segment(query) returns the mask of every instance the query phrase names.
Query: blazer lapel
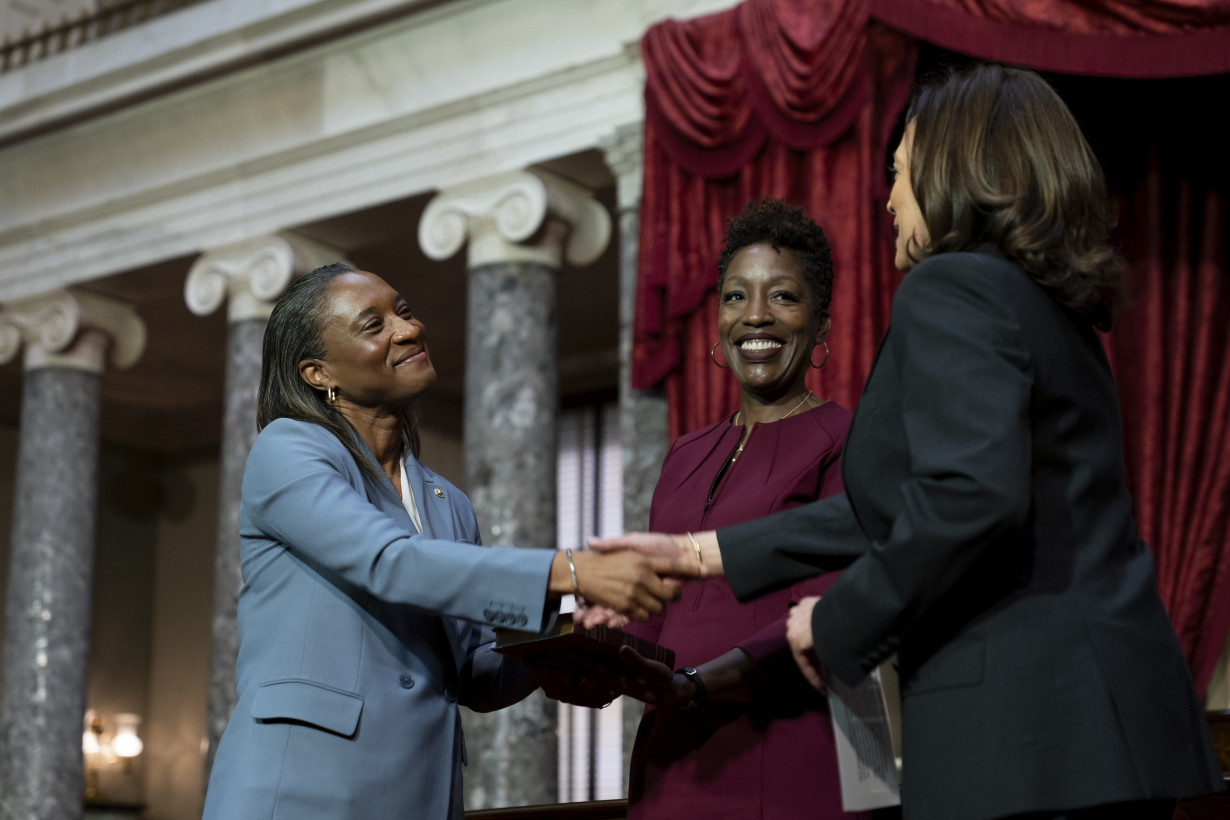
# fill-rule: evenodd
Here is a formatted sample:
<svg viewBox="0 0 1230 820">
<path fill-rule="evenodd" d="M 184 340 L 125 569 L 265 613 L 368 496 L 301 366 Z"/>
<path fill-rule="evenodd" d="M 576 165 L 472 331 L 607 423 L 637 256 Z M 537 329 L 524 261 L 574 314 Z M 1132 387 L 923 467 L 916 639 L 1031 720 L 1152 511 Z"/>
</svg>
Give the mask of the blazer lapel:
<svg viewBox="0 0 1230 820">
<path fill-rule="evenodd" d="M 453 526 L 451 510 L 446 494 L 436 481 L 429 477 L 418 461 L 409 452 L 404 462 L 408 480 L 423 527 L 423 534 L 434 538 L 446 540 L 455 540 L 457 536 Z"/>
<path fill-rule="evenodd" d="M 445 540 L 456 540 L 457 536 L 453 524 L 453 518 L 447 492 L 429 476 L 414 456 L 407 451 L 405 462 L 406 477 L 417 507 L 425 536 Z M 455 618 L 441 617 L 437 619 L 458 662 L 463 658 L 466 651 L 462 635 L 468 635 L 470 626 Z"/>
</svg>

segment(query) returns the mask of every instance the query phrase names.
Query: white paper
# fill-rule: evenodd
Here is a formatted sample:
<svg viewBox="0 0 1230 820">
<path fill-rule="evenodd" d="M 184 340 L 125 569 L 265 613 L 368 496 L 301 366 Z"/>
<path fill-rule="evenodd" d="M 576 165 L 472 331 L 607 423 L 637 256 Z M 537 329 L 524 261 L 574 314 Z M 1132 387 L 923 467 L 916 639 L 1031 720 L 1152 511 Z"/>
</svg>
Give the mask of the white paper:
<svg viewBox="0 0 1230 820">
<path fill-rule="evenodd" d="M 828 699 L 834 730 L 841 787 L 843 810 L 848 812 L 900 805 L 900 785 L 887 707 L 879 669 L 875 669 L 855 687 L 848 686 L 831 674 L 828 680 Z"/>
</svg>

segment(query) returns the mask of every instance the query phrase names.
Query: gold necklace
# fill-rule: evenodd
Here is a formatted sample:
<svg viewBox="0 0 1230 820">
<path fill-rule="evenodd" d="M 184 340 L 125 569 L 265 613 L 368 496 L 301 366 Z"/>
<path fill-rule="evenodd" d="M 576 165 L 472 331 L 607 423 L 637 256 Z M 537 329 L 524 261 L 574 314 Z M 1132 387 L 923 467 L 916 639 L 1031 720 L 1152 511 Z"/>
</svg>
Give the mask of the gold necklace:
<svg viewBox="0 0 1230 820">
<path fill-rule="evenodd" d="M 784 415 L 772 421 L 779 421 L 789 417 L 799 410 L 808 399 L 815 397 L 808 390 L 800 401 L 790 410 Z M 739 446 L 731 457 L 729 461 L 733 464 L 742 452 L 746 442 L 747 432 L 745 432 L 743 438 L 740 442 Z M 741 410 L 736 413 L 734 424 L 738 426 Z"/>
</svg>

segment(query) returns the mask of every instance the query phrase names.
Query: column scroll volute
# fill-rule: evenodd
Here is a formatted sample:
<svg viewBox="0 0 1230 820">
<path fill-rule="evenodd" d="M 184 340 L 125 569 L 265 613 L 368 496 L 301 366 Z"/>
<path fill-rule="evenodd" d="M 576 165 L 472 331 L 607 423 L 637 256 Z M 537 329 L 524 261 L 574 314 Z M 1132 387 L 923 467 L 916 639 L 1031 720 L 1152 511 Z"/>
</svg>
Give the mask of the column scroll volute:
<svg viewBox="0 0 1230 820">
<path fill-rule="evenodd" d="M 337 250 L 309 239 L 287 233 L 255 237 L 211 249 L 202 254 L 190 268 L 185 284 L 185 302 L 194 314 L 204 316 L 215 312 L 224 302 L 228 302 L 228 319 L 232 322 L 250 318 L 267 318 L 273 305 L 294 278 L 330 262 L 344 261 Z"/>
<path fill-rule="evenodd" d="M 126 368 L 136 363 L 144 351 L 146 340 L 146 326 L 130 305 L 115 299 L 79 289 L 55 291 L 6 304 L 0 312 L 0 363 L 9 362 L 24 345 L 26 368 L 57 366 L 100 371 L 106 362 L 117 368 Z"/>
<path fill-rule="evenodd" d="M 493 262 L 532 261 L 559 267 L 563 258 L 573 265 L 586 265 L 597 259 L 606 247 L 611 235 L 611 220 L 606 208 L 596 201 L 588 189 L 543 169 L 505 173 L 447 188 L 429 202 L 419 223 L 419 242 L 428 258 L 440 260 L 452 257 L 469 239 L 468 266 L 473 267 Z M 546 241 L 533 241 L 551 219 L 566 225 L 566 239 L 561 243 L 552 239 L 563 232 L 545 231 Z"/>
</svg>

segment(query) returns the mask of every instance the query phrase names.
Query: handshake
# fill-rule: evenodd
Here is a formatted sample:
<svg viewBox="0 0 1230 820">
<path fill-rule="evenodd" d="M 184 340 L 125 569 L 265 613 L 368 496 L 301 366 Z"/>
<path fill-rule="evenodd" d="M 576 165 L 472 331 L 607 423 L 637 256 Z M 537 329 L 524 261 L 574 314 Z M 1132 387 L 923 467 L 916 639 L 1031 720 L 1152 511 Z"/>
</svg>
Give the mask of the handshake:
<svg viewBox="0 0 1230 820">
<path fill-rule="evenodd" d="M 678 598 L 682 580 L 723 574 L 715 532 L 695 534 L 631 533 L 617 538 L 589 539 L 590 551 L 561 553 L 553 560 L 548 588 L 555 595 L 576 594 L 588 627 L 600 623 L 615 625 L 631 620 L 645 620 L 661 611 L 667 602 Z"/>
</svg>

